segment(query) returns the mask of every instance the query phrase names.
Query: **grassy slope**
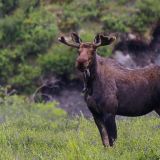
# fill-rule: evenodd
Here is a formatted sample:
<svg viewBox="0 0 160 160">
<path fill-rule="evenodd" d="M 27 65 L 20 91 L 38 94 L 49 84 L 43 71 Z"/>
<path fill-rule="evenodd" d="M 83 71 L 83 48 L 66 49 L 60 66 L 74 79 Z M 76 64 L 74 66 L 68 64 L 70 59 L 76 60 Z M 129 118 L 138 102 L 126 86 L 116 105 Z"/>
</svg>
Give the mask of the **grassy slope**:
<svg viewBox="0 0 160 160">
<path fill-rule="evenodd" d="M 67 118 L 64 112 L 55 108 L 53 104 L 33 104 L 22 98 L 14 97 L 10 97 L 0 103 L 0 119 L 2 122 L 0 126 L 0 159 L 5 160 L 11 160 L 15 159 L 26 160 L 37 160 L 41 159 L 46 160 L 117 160 L 156 160 L 160 159 L 160 149 L 159 145 L 160 141 L 160 119 L 154 115 L 150 117 L 146 116 L 137 118 L 130 118 L 118 121 L 118 139 L 114 148 L 103 148 L 99 134 L 93 120 L 87 120 L 82 117 L 76 118 L 71 120 Z"/>
</svg>

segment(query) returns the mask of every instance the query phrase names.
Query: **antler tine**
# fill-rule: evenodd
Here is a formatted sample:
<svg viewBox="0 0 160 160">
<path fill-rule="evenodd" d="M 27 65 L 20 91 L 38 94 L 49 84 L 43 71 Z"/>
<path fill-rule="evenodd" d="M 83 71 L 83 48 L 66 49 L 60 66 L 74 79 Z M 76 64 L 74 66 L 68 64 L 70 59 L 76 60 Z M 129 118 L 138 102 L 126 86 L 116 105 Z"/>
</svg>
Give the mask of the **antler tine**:
<svg viewBox="0 0 160 160">
<path fill-rule="evenodd" d="M 97 44 L 95 41 L 94 45 L 97 47 L 108 45 L 112 43 L 112 42 L 116 40 L 116 36 L 112 36 L 110 35 L 108 36 L 103 33 L 101 33 L 97 35 L 99 37 L 96 37 L 97 41 Z"/>
<path fill-rule="evenodd" d="M 58 40 L 62 43 L 72 47 L 79 48 L 79 44 L 75 44 L 67 42 L 63 36 L 59 37 Z"/>
<path fill-rule="evenodd" d="M 94 46 L 97 47 L 101 46 L 102 42 L 100 36 L 102 34 L 99 34 L 97 35 L 99 39 L 98 38 L 99 42 L 98 43 L 94 42 Z"/>
</svg>

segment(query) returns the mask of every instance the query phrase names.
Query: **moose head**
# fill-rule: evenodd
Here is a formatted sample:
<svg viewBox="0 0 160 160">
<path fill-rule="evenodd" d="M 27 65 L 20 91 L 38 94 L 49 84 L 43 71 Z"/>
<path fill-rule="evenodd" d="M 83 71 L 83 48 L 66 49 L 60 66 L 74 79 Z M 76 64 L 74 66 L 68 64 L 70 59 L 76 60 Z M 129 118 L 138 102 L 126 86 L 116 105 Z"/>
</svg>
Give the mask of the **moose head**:
<svg viewBox="0 0 160 160">
<path fill-rule="evenodd" d="M 73 42 L 72 43 L 67 41 L 65 38 L 65 37 L 62 36 L 58 38 L 59 41 L 64 44 L 78 49 L 78 56 L 76 60 L 76 67 L 82 72 L 83 72 L 91 67 L 90 66 L 93 64 L 94 57 L 95 59 L 96 50 L 98 47 L 108 45 L 110 44 L 116 39 L 115 36 L 106 36 L 102 34 L 97 34 L 93 42 L 82 42 L 82 41 L 79 36 L 75 33 L 71 33 L 71 37 Z"/>
</svg>

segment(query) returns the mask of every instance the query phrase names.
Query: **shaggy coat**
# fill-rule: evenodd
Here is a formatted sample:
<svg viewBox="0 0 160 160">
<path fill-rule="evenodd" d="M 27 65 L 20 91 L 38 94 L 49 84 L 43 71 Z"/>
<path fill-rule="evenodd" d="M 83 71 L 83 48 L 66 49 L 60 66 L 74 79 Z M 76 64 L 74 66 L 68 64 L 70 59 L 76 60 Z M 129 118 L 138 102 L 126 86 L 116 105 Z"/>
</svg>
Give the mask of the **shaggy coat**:
<svg viewBox="0 0 160 160">
<path fill-rule="evenodd" d="M 83 43 L 77 35 L 73 33 L 72 38 L 76 44 L 67 43 L 64 37 L 61 37 L 59 40 L 63 43 L 68 45 L 79 49 L 79 55 L 76 61 L 76 66 L 82 73 L 83 71 L 85 85 L 84 86 L 85 100 L 89 109 L 92 114 L 101 136 L 103 145 L 108 147 L 108 145 L 112 146 L 114 142 L 117 137 L 117 132 L 115 118 L 116 115 L 129 116 L 140 116 L 148 113 L 154 110 L 160 115 L 160 67 L 155 65 L 151 65 L 147 67 L 140 69 L 128 69 L 124 67 L 118 63 L 113 59 L 100 57 L 96 52 L 97 47 L 110 44 L 115 40 L 115 38 L 102 35 L 101 34 L 97 35 L 93 43 Z"/>
</svg>

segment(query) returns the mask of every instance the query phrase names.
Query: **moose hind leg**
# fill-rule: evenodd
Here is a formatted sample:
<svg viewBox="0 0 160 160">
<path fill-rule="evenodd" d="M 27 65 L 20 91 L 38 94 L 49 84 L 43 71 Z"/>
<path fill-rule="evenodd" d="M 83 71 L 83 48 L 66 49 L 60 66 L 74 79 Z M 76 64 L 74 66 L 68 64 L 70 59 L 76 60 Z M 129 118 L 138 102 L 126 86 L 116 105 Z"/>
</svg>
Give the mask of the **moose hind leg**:
<svg viewBox="0 0 160 160">
<path fill-rule="evenodd" d="M 104 121 L 106 130 L 108 134 L 109 141 L 109 145 L 112 146 L 113 146 L 114 143 L 117 137 L 117 130 L 115 118 L 115 115 L 110 114 L 106 114 L 104 117 Z"/>
<path fill-rule="evenodd" d="M 93 116 L 94 118 L 94 120 L 97 126 L 100 133 L 102 142 L 104 146 L 104 147 L 109 146 L 109 140 L 107 132 L 104 124 L 101 118 L 99 118 L 95 116 Z"/>
</svg>

